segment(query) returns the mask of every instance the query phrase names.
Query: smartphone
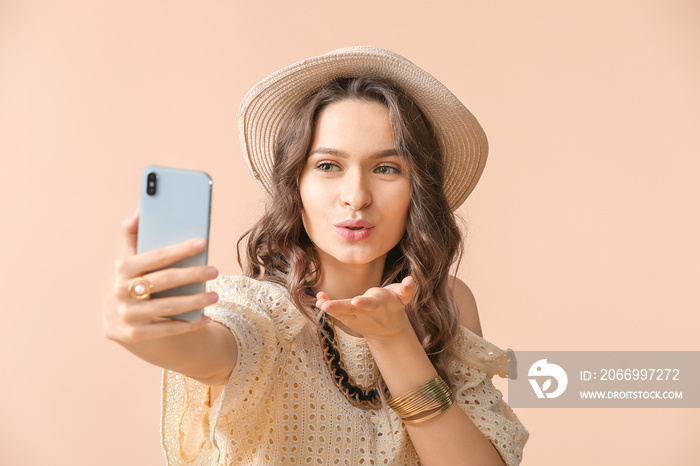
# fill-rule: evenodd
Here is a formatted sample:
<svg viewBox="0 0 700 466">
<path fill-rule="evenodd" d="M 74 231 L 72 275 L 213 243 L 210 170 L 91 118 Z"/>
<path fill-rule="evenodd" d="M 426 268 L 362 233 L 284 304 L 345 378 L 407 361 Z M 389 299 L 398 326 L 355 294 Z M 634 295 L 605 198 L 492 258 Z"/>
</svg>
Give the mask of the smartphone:
<svg viewBox="0 0 700 466">
<path fill-rule="evenodd" d="M 207 264 L 212 188 L 211 176 L 203 172 L 152 165 L 145 168 L 142 175 L 140 203 L 140 211 L 137 241 L 137 254 L 173 245 L 197 237 L 207 238 L 207 247 L 203 252 L 175 263 L 169 267 L 189 267 Z M 194 283 L 152 294 L 155 298 L 197 294 L 205 291 L 205 283 Z M 202 308 L 170 317 L 177 320 L 194 321 L 202 316 Z"/>
</svg>

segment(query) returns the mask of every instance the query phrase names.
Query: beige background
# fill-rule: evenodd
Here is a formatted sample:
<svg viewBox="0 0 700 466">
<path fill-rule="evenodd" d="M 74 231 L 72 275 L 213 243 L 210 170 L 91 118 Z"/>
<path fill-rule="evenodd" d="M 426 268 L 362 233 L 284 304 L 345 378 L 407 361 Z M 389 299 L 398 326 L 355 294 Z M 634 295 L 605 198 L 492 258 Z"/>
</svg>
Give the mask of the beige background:
<svg viewBox="0 0 700 466">
<path fill-rule="evenodd" d="M 384 46 L 405 55 L 443 81 L 478 117 L 490 138 L 491 154 L 482 181 L 461 212 L 469 228 L 468 252 L 460 274 L 477 296 L 486 338 L 498 345 L 523 350 L 698 350 L 700 234 L 698 178 L 700 165 L 700 5 L 695 1 L 402 1 L 308 2 L 180 1 L 120 2 L 0 0 L 0 194 L 2 201 L 2 319 L 0 345 L 0 465 L 162 465 L 159 441 L 159 370 L 135 358 L 102 336 L 100 306 L 119 247 L 120 222 L 137 207 L 140 171 L 150 162 L 206 170 L 215 180 L 211 264 L 236 274 L 235 241 L 259 214 L 262 196 L 248 176 L 237 145 L 236 109 L 247 89 L 271 72 L 294 61 L 352 43 Z M 698 410 L 654 409 L 522 410 L 517 412 L 531 433 L 523 465 L 697 464 Z"/>
</svg>

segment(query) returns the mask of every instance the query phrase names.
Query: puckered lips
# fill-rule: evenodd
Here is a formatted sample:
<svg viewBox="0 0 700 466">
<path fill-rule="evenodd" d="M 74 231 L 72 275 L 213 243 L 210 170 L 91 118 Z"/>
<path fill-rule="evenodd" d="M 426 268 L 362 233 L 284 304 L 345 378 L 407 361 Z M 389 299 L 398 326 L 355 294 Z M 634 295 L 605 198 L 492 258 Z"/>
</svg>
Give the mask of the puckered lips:
<svg viewBox="0 0 700 466">
<path fill-rule="evenodd" d="M 333 224 L 336 230 L 346 241 L 360 241 L 366 239 L 372 232 L 375 226 L 365 220 L 359 219 L 348 219 Z"/>
</svg>

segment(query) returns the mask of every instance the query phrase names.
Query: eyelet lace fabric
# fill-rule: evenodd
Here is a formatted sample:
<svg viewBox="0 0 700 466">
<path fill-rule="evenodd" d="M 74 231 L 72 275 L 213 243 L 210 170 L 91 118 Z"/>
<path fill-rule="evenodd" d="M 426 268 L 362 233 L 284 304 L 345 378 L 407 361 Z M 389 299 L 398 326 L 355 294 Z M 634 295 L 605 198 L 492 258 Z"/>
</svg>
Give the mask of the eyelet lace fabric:
<svg viewBox="0 0 700 466">
<path fill-rule="evenodd" d="M 219 303 L 206 309 L 206 315 L 230 328 L 238 344 L 238 361 L 225 387 L 216 400 L 210 400 L 210 387 L 171 371 L 164 370 L 162 392 L 162 442 L 169 465 L 421 465 L 401 420 L 390 408 L 364 409 L 351 405 L 335 386 L 325 362 L 315 326 L 302 315 L 281 286 L 244 277 L 221 275 L 207 287 L 220 295 Z M 519 464 L 528 433 L 491 382 L 493 375 L 508 376 L 508 353 L 463 328 L 450 350 L 454 357 L 449 366 L 455 400 L 481 431 L 494 445 L 508 466 Z M 339 346 L 349 374 L 363 388 L 372 387 L 379 373 L 366 341 L 337 330 Z"/>
</svg>

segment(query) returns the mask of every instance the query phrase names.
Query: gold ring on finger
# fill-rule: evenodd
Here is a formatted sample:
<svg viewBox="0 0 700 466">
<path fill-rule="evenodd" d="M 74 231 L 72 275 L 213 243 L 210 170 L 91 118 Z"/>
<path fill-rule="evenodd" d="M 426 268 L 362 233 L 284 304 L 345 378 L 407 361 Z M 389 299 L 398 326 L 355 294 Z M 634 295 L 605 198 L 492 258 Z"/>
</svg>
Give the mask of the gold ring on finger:
<svg viewBox="0 0 700 466">
<path fill-rule="evenodd" d="M 147 299 L 150 297 L 153 287 L 153 285 L 146 279 L 142 277 L 138 277 L 133 279 L 129 282 L 128 289 L 128 293 L 131 298 L 138 299 Z"/>
</svg>

